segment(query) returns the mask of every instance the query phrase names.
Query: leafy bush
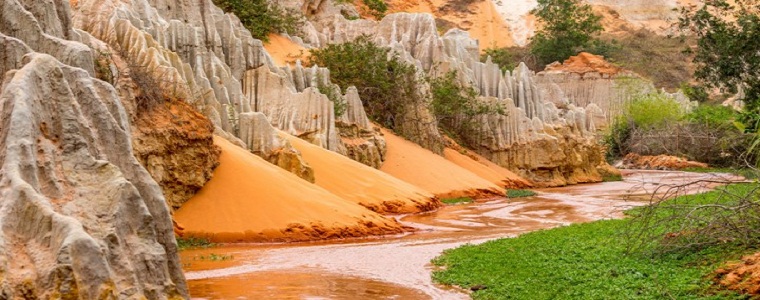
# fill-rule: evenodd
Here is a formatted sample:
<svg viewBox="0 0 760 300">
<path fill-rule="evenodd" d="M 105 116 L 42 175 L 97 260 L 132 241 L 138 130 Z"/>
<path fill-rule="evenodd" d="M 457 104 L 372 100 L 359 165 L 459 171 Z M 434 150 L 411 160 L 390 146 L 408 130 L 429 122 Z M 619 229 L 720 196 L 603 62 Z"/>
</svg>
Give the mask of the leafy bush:
<svg viewBox="0 0 760 300">
<path fill-rule="evenodd" d="M 456 71 L 452 71 L 440 77 L 432 78 L 428 79 L 431 89 L 432 102 L 431 106 L 433 113 L 436 117 L 439 127 L 455 139 L 467 145 L 477 142 L 472 139 L 476 137 L 472 133 L 478 121 L 474 117 L 478 115 L 489 114 L 504 114 L 504 108 L 497 103 L 487 103 L 477 99 L 478 93 L 474 88 L 459 81 Z"/>
<path fill-rule="evenodd" d="M 203 249 L 207 248 L 216 247 L 216 244 L 212 243 L 207 239 L 189 237 L 191 238 L 183 238 L 179 237 L 176 239 L 178 246 L 178 250 L 199 249 Z"/>
<path fill-rule="evenodd" d="M 266 42 L 270 33 L 287 33 L 293 35 L 298 34 L 300 29 L 303 24 L 303 17 L 300 12 L 282 7 L 276 2 L 270 4 L 267 0 L 213 0 L 214 4 L 218 6 L 227 13 L 231 13 L 237 16 L 245 27 L 250 31 L 253 37 Z"/>
<path fill-rule="evenodd" d="M 520 62 L 524 62 L 530 69 L 535 70 L 543 68 L 543 66 L 539 66 L 536 57 L 530 53 L 530 49 L 522 47 L 507 47 L 503 48 L 490 48 L 485 50 L 481 57 L 481 61 L 485 62 L 490 55 L 493 63 L 498 64 L 502 72 L 515 69 L 519 64 Z"/>
<path fill-rule="evenodd" d="M 379 19 L 383 18 L 384 14 L 387 12 L 388 8 L 387 4 L 382 0 L 362 0 L 365 5 L 372 11 L 372 13 L 375 17 Z"/>
<path fill-rule="evenodd" d="M 407 136 L 405 132 L 399 130 L 405 122 L 414 122 L 408 116 L 412 109 L 428 107 L 423 95 L 420 95 L 417 87 L 419 82 L 415 67 L 402 61 L 396 54 L 392 54 L 390 49 L 378 46 L 366 36 L 362 36 L 353 41 L 341 44 L 333 44 L 321 49 L 315 49 L 311 51 L 310 62 L 331 69 L 331 80 L 342 88 L 353 86 L 357 88 L 368 115 L 371 119 L 390 129 L 395 130 L 402 135 Z"/>
</svg>

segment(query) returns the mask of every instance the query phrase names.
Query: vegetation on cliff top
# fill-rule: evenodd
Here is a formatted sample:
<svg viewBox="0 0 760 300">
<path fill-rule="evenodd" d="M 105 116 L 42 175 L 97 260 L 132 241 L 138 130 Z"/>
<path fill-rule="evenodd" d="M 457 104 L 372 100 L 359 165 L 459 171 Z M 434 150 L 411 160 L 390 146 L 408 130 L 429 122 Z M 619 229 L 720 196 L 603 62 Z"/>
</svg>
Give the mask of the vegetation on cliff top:
<svg viewBox="0 0 760 300">
<path fill-rule="evenodd" d="M 303 23 L 303 17 L 300 12 L 293 10 L 284 8 L 276 2 L 270 3 L 266 0 L 213 0 L 214 4 L 223 10 L 228 13 L 232 13 L 239 18 L 241 22 L 251 33 L 254 38 L 267 42 L 269 33 L 287 33 L 292 35 L 298 33 Z"/>
<path fill-rule="evenodd" d="M 586 49 L 593 47 L 599 42 L 593 38 L 603 30 L 601 23 L 601 16 L 594 14 L 590 5 L 582 4 L 580 0 L 538 0 L 538 6 L 532 12 L 542 24 L 530 41 L 531 53 L 535 55 L 540 63 L 544 65 L 556 61 L 561 61 Z"/>
</svg>

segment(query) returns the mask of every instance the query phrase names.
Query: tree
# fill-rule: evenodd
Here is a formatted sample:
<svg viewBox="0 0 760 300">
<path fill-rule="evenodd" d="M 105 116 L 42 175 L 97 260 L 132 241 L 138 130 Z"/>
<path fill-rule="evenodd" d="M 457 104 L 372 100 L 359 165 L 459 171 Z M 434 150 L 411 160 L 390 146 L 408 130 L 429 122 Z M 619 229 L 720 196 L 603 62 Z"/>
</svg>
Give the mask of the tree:
<svg viewBox="0 0 760 300">
<path fill-rule="evenodd" d="M 694 61 L 697 67 L 695 77 L 708 87 L 719 88 L 732 93 L 743 91 L 746 105 L 742 119 L 748 131 L 753 132 L 758 130 L 760 119 L 760 4 L 755 0 L 735 0 L 735 6 L 724 0 L 706 0 L 703 7 L 683 7 L 679 25 L 683 30 L 696 36 L 697 40 Z"/>
<path fill-rule="evenodd" d="M 224 11 L 236 15 L 244 26 L 249 30 L 254 38 L 267 42 L 269 33 L 279 33 L 298 34 L 301 26 L 303 25 L 303 17 L 299 12 L 281 7 L 277 2 L 271 4 L 266 0 L 213 0 L 213 3 L 218 6 Z"/>
<path fill-rule="evenodd" d="M 543 25 L 532 38 L 529 46 L 532 52 L 538 59 L 541 64 L 546 64 L 556 61 L 560 61 L 578 53 L 583 49 L 595 46 L 593 36 L 601 32 L 603 28 L 600 21 L 601 17 L 594 14 L 590 5 L 580 3 L 580 0 L 538 0 L 538 6 L 530 12 L 535 15 Z"/>
</svg>

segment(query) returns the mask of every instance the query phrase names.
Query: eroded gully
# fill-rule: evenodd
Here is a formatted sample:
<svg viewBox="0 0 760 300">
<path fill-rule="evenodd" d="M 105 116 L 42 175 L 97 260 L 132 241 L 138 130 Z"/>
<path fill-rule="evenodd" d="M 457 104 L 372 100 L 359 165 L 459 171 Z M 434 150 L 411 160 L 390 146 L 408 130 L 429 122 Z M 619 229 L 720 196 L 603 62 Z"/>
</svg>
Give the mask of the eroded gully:
<svg viewBox="0 0 760 300">
<path fill-rule="evenodd" d="M 633 206 L 647 204 L 653 191 L 666 192 L 667 187 L 702 180 L 714 180 L 721 175 L 656 171 L 637 171 L 627 173 L 624 181 L 582 185 L 539 190 L 539 196 L 515 199 L 500 198 L 481 200 L 471 204 L 448 206 L 434 212 L 400 217 L 400 222 L 419 229 L 414 233 L 402 236 L 331 242 L 266 245 L 229 245 L 207 249 L 182 251 L 181 257 L 192 296 L 196 299 L 469 299 L 467 292 L 434 284 L 431 279 L 431 260 L 445 250 L 469 243 L 475 244 L 498 238 L 513 237 L 522 233 L 581 222 L 622 217 L 622 211 Z M 680 192 L 694 193 L 706 190 L 708 185 L 698 183 Z"/>
</svg>

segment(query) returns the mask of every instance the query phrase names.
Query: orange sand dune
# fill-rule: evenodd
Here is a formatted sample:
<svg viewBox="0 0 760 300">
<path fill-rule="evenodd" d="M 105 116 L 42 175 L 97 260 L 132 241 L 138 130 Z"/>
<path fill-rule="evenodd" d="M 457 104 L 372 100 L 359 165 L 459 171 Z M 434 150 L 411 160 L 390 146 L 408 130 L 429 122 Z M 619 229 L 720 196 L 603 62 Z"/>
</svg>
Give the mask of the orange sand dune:
<svg viewBox="0 0 760 300">
<path fill-rule="evenodd" d="M 463 154 L 456 150 L 451 148 L 445 148 L 444 153 L 445 159 L 493 183 L 506 188 L 513 188 L 518 189 L 532 186 L 529 182 L 511 171 L 496 164 L 476 154 L 470 152 Z"/>
<path fill-rule="evenodd" d="M 303 60 L 308 53 L 307 49 L 293 42 L 284 36 L 277 34 L 271 34 L 268 36 L 269 40 L 264 46 L 264 47 L 278 66 L 284 66 L 288 64 L 293 65 L 299 59 Z"/>
<path fill-rule="evenodd" d="M 380 170 L 390 174 L 400 179 L 422 188 L 442 198 L 469 196 L 479 197 L 495 195 L 504 195 L 503 188 L 451 162 L 440 156 L 413 143 L 393 134 L 387 130 L 383 129 L 387 144 L 386 160 Z"/>
<path fill-rule="evenodd" d="M 215 136 L 214 143 L 221 147 L 220 166 L 214 171 L 213 178 L 202 188 L 200 192 L 175 212 L 174 218 L 184 230 L 183 234 L 187 236 L 208 238 L 216 242 L 249 242 L 300 241 L 399 233 L 405 231 L 398 222 L 384 217 L 350 201 L 341 198 L 325 190 L 271 164 L 244 149 L 240 148 L 221 138 Z"/>
<path fill-rule="evenodd" d="M 280 133 L 296 148 L 300 151 L 303 157 L 315 171 L 316 184 L 344 199 L 352 201 L 378 213 L 412 213 L 432 210 L 442 205 L 431 193 L 396 178 L 392 176 L 336 153 L 311 144 L 298 138 L 284 133 Z"/>
</svg>

